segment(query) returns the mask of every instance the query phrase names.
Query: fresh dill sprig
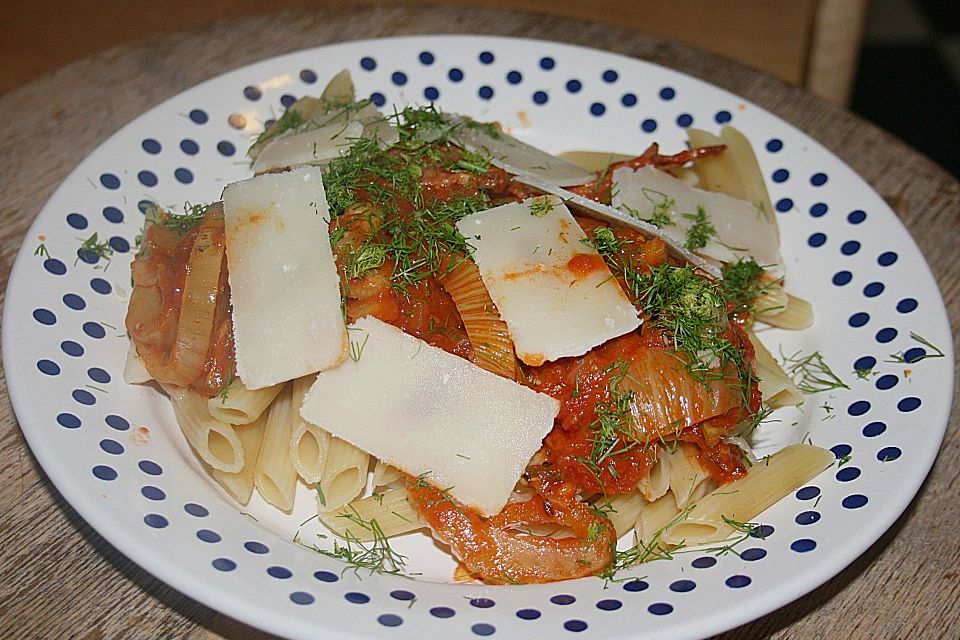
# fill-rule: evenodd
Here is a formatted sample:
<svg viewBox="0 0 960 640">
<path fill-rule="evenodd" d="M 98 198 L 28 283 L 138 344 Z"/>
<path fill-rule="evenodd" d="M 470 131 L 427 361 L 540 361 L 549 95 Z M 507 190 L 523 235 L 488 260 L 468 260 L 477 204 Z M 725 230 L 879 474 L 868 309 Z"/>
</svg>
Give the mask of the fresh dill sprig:
<svg viewBox="0 0 960 640">
<path fill-rule="evenodd" d="M 598 402 L 595 408 L 597 418 L 589 425 L 590 431 L 591 452 L 589 459 L 580 462 L 598 475 L 607 459 L 630 450 L 641 443 L 637 437 L 632 415 L 632 406 L 635 396 L 632 390 L 624 393 L 619 384 L 629 375 L 630 361 L 619 360 L 606 368 L 605 372 L 609 377 L 608 387 L 610 400 Z M 611 464 L 608 470 L 613 475 L 615 471 Z"/>
<path fill-rule="evenodd" d="M 781 349 L 781 362 L 785 372 L 796 384 L 800 391 L 807 394 L 812 394 L 841 388 L 846 389 L 851 388 L 839 378 L 828 365 L 818 350 L 805 356 L 799 351 L 789 356 L 785 355 Z"/>
<path fill-rule="evenodd" d="M 614 552 L 611 564 L 597 575 L 608 582 L 617 582 L 625 580 L 616 578 L 618 572 L 644 562 L 661 559 L 670 559 L 676 550 L 683 547 L 683 543 L 675 546 L 661 545 L 661 538 L 668 530 L 686 520 L 696 505 L 691 505 L 678 514 L 669 522 L 654 533 L 646 543 L 634 533 L 634 544 L 626 550 Z"/>
<path fill-rule="evenodd" d="M 907 359 L 902 351 L 891 355 L 885 362 L 900 364 L 914 364 L 922 361 L 926 359 L 945 357 L 945 353 L 939 348 L 917 333 L 911 331 L 909 335 L 911 339 L 923 345 L 934 352 L 925 351 L 921 354 Z"/>
<path fill-rule="evenodd" d="M 728 311 L 732 314 L 753 314 L 755 310 L 755 305 L 758 298 L 772 287 L 773 283 L 764 283 L 762 277 L 765 273 L 763 268 L 752 257 L 722 266 L 722 290 L 724 298 L 728 305 Z"/>
<path fill-rule="evenodd" d="M 105 259 L 108 266 L 111 261 L 114 251 L 107 241 L 100 241 L 97 233 L 95 232 L 84 240 L 77 252 L 77 257 L 74 264 L 76 265 L 84 255 Z"/>
<path fill-rule="evenodd" d="M 864 367 L 862 368 L 854 368 L 853 372 L 859 380 L 866 380 L 873 376 L 879 375 L 870 367 Z"/>
<path fill-rule="evenodd" d="M 402 575 L 405 569 L 407 558 L 392 548 L 381 526 L 375 518 L 367 520 L 361 517 L 354 507 L 348 506 L 349 511 L 342 512 L 336 516 L 345 519 L 360 529 L 371 533 L 372 539 L 369 543 L 364 543 L 348 527 L 343 534 L 344 544 L 334 539 L 334 549 L 331 551 L 313 546 L 314 550 L 326 556 L 340 559 L 348 565 L 343 571 L 353 570 L 359 578 L 361 569 L 368 571 L 371 575 L 375 573 Z"/>
<path fill-rule="evenodd" d="M 366 334 L 362 342 L 350 340 L 349 345 L 349 357 L 353 362 L 358 363 L 361 358 L 370 336 Z"/>
<path fill-rule="evenodd" d="M 614 257 L 628 241 L 618 239 L 613 230 L 609 227 L 597 227 L 593 232 L 593 237 L 588 237 L 581 240 L 584 244 L 594 247 L 600 254 L 606 258 Z"/>
<path fill-rule="evenodd" d="M 538 196 L 533 198 L 529 206 L 529 214 L 535 217 L 542 217 L 554 209 L 557 203 L 549 196 Z"/>
<path fill-rule="evenodd" d="M 298 128 L 305 124 L 306 120 L 301 112 L 292 108 L 288 108 L 276 121 L 256 138 L 252 146 L 262 145 L 287 131 Z"/>
<path fill-rule="evenodd" d="M 696 213 L 686 213 L 682 214 L 683 217 L 694 222 L 687 231 L 684 247 L 691 251 L 704 248 L 712 237 L 716 236 L 716 230 L 710 221 L 706 211 L 702 205 L 698 205 Z"/>
<path fill-rule="evenodd" d="M 36 248 L 33 254 L 35 256 L 39 256 L 45 259 L 50 259 L 51 256 L 45 244 L 46 243 L 41 242 Z"/>
<path fill-rule="evenodd" d="M 236 381 L 237 377 L 235 372 L 231 372 L 223 383 L 220 389 L 218 390 L 217 395 L 221 400 L 222 403 L 225 403 L 227 399 L 233 384 Z"/>
<path fill-rule="evenodd" d="M 326 504 L 326 499 L 324 494 L 322 490 L 320 482 L 318 482 L 313 485 L 314 490 L 317 494 L 318 500 L 321 505 L 325 507 L 327 503 Z"/>
</svg>

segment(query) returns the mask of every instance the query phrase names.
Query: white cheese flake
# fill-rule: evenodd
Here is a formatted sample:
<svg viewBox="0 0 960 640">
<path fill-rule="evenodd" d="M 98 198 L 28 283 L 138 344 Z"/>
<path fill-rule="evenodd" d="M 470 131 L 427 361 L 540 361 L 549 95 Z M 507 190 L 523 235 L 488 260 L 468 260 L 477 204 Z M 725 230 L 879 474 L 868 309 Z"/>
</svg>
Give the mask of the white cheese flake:
<svg viewBox="0 0 960 640">
<path fill-rule="evenodd" d="M 489 372 L 370 316 L 355 321 L 349 333 L 355 356 L 336 368 L 322 372 L 308 393 L 300 412 L 303 418 L 413 476 L 423 475 L 426 480 L 462 503 L 488 516 L 500 512 L 527 464 L 551 428 L 560 406 L 555 399 Z"/>
<path fill-rule="evenodd" d="M 271 141 L 261 150 L 254 163 L 252 169 L 255 173 L 282 168 L 292 168 L 307 164 L 321 164 L 338 157 L 348 149 L 363 132 L 363 125 L 357 121 L 349 123 L 337 123 L 307 130 L 303 132 L 280 136 Z"/>
<path fill-rule="evenodd" d="M 508 328 L 518 356 L 524 363 L 535 366 L 564 357 L 581 355 L 610 339 L 632 331 L 640 325 L 639 315 L 594 247 L 585 240 L 586 236 L 565 205 L 556 196 L 538 196 L 519 203 L 511 203 L 467 216 L 457 223 L 458 230 L 475 249 L 473 256 L 484 283 Z"/>
<path fill-rule="evenodd" d="M 238 376 L 249 389 L 262 388 L 335 366 L 345 359 L 347 339 L 341 312 L 339 282 L 331 248 L 328 228 L 329 212 L 319 168 L 308 167 L 284 173 L 268 174 L 228 185 L 223 193 L 227 255 Z"/>
</svg>

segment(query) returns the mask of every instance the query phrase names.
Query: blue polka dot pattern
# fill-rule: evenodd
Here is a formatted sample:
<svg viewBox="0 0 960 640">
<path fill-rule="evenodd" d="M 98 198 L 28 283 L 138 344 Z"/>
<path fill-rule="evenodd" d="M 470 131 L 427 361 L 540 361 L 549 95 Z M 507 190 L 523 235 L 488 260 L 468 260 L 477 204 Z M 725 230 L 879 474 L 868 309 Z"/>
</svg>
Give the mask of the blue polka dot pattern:
<svg viewBox="0 0 960 640">
<path fill-rule="evenodd" d="M 776 153 L 782 150 L 783 144 L 781 140 L 776 138 L 774 138 L 767 141 L 765 145 L 766 150 L 772 153 Z"/>
<path fill-rule="evenodd" d="M 144 515 L 144 523 L 151 528 L 160 529 L 166 528 L 169 524 L 167 518 L 162 515 L 154 513 Z"/>
<path fill-rule="evenodd" d="M 469 604 L 474 607 L 484 609 L 491 608 L 495 606 L 495 601 L 489 598 L 481 597 L 476 598 L 469 599 Z"/>
<path fill-rule="evenodd" d="M 541 612 L 535 609 L 525 608 L 527 609 L 521 609 L 516 612 L 516 616 L 521 619 L 526 620 L 535 620 L 541 617 Z"/>
<path fill-rule="evenodd" d="M 532 98 L 535 103 L 540 105 L 545 104 L 548 100 L 548 96 L 546 92 L 542 91 L 537 91 L 533 94 Z"/>
<path fill-rule="evenodd" d="M 79 357 L 83 355 L 84 351 L 83 347 L 79 344 L 75 342 L 71 341 L 63 341 L 61 344 L 61 350 L 66 354 L 72 357 Z"/>
<path fill-rule="evenodd" d="M 244 88 L 243 94 L 248 100 L 255 101 L 259 100 L 262 96 L 262 91 L 258 87 L 250 85 Z"/>
<path fill-rule="evenodd" d="M 49 258 L 42 263 L 45 270 L 54 275 L 63 275 L 66 273 L 67 269 L 65 264 L 59 260 L 54 258 Z"/>
<path fill-rule="evenodd" d="M 867 297 L 875 297 L 880 295 L 884 291 L 885 287 L 884 283 L 878 282 L 872 282 L 865 286 L 863 290 L 863 294 Z"/>
<path fill-rule="evenodd" d="M 579 80 L 575 79 L 571 79 L 566 82 L 565 87 L 567 91 L 574 94 L 579 92 L 582 88 L 582 84 Z"/>
<path fill-rule="evenodd" d="M 428 51 L 423 51 L 417 56 L 422 65 L 428 66 L 433 64 L 435 60 L 434 54 Z"/>
<path fill-rule="evenodd" d="M 849 223 L 854 224 L 859 224 L 863 222 L 867 217 L 865 212 L 861 210 L 854 210 L 848 214 L 847 219 Z"/>
<path fill-rule="evenodd" d="M 816 173 L 811 176 L 810 181 L 811 185 L 816 186 L 821 186 L 827 183 L 828 179 L 827 175 L 823 173 Z"/>
<path fill-rule="evenodd" d="M 717 560 L 713 557 L 707 556 L 703 556 L 693 560 L 691 564 L 694 568 L 703 569 L 712 567 L 717 564 Z"/>
<path fill-rule="evenodd" d="M 301 591 L 297 591 L 290 594 L 289 599 L 296 604 L 303 605 L 307 605 L 312 604 L 315 600 L 314 596 L 306 592 Z"/>
<path fill-rule="evenodd" d="M 314 84 L 317 80 L 317 75 L 313 70 L 309 69 L 302 69 L 299 75 L 301 81 L 307 84 Z"/>
<path fill-rule="evenodd" d="M 641 124 L 641 128 L 644 132 L 649 133 L 654 132 L 657 128 L 657 122 L 653 119 L 645 119 Z"/>
<path fill-rule="evenodd" d="M 778 183 L 782 183 L 787 181 L 789 177 L 789 171 L 781 168 L 775 171 L 774 172 L 771 177 L 774 182 Z"/>
<path fill-rule="evenodd" d="M 868 498 L 861 494 L 854 494 L 844 498 L 841 503 L 844 508 L 849 509 L 858 509 L 864 506 L 868 503 Z"/>
<path fill-rule="evenodd" d="M 827 238 L 825 234 L 820 232 L 809 235 L 807 242 L 809 246 L 816 248 L 822 246 L 826 242 Z M 782 210 L 779 201 L 777 206 L 778 210 Z M 788 206 L 786 210 L 790 210 Z"/>
<path fill-rule="evenodd" d="M 244 548 L 248 551 L 252 553 L 260 555 L 269 553 L 269 547 L 261 542 L 255 541 L 248 541 L 244 543 Z"/>
<path fill-rule="evenodd" d="M 184 511 L 190 515 L 199 518 L 203 518 L 209 516 L 209 510 L 202 505 L 194 503 L 188 503 L 184 505 Z"/>
<path fill-rule="evenodd" d="M 479 54 L 479 61 L 483 64 L 488 65 L 493 63 L 495 59 L 494 54 L 489 51 L 484 51 Z"/>
<path fill-rule="evenodd" d="M 189 112 L 189 116 L 190 120 L 196 124 L 204 124 L 209 120 L 208 116 L 206 112 L 200 109 L 194 109 Z"/>
<path fill-rule="evenodd" d="M 488 85 L 483 85 L 478 89 L 478 93 L 479 97 L 485 100 L 488 100 L 492 98 L 494 94 L 493 88 Z"/>
<path fill-rule="evenodd" d="M 774 534 L 775 530 L 773 526 L 765 524 L 759 525 L 761 526 L 756 527 L 750 532 L 750 536 L 756 538 L 761 539 L 765 539 L 770 537 Z"/>
<path fill-rule="evenodd" d="M 61 426 L 68 429 L 77 429 L 82 425 L 81 420 L 74 415 L 69 413 L 59 413 L 56 419 Z"/>
<path fill-rule="evenodd" d="M 124 447 L 117 441 L 110 439 L 102 439 L 99 444 L 101 449 L 105 452 L 112 455 L 120 455 L 124 453 Z"/>
<path fill-rule="evenodd" d="M 564 622 L 564 628 L 569 631 L 576 632 L 580 632 L 584 631 L 588 628 L 588 624 L 584 620 L 572 619 Z"/>
<path fill-rule="evenodd" d="M 849 415 L 854 416 L 859 416 L 864 414 L 869 411 L 871 406 L 870 402 L 864 400 L 860 400 L 854 402 L 849 405 L 847 411 Z"/>
<path fill-rule="evenodd" d="M 389 595 L 393 598 L 397 600 L 404 601 L 411 601 L 416 599 L 416 595 L 410 591 L 404 590 L 392 590 Z"/>
<path fill-rule="evenodd" d="M 288 568 L 280 566 L 272 566 L 267 568 L 267 574 L 274 578 L 279 579 L 288 579 L 292 577 L 292 572 Z"/>
<path fill-rule="evenodd" d="M 902 455 L 902 451 L 897 447 L 889 446 L 891 447 L 884 447 L 878 451 L 876 457 L 882 462 L 888 462 L 896 460 Z"/>
<path fill-rule="evenodd" d="M 861 475 L 861 471 L 859 468 L 846 466 L 839 470 L 836 475 L 836 479 L 841 482 L 849 482 L 855 480 Z"/>
<path fill-rule="evenodd" d="M 43 373 L 50 376 L 56 376 L 60 374 L 61 370 L 59 366 L 54 361 L 44 359 L 37 362 L 37 368 Z"/>
<path fill-rule="evenodd" d="M 790 548 L 797 553 L 806 553 L 815 549 L 817 545 L 815 541 L 811 539 L 799 539 L 791 542 Z"/>
<path fill-rule="evenodd" d="M 476 623 L 471 626 L 471 630 L 475 635 L 482 636 L 487 636 L 491 635 L 495 633 L 495 628 L 493 625 L 486 623 Z"/>
<path fill-rule="evenodd" d="M 108 294 L 112 292 L 112 287 L 109 282 L 101 278 L 93 278 L 90 282 L 91 288 L 96 292 L 100 294 L 104 295 Z"/>
<path fill-rule="evenodd" d="M 193 182 L 193 173 L 189 169 L 182 167 L 175 169 L 174 175 L 177 181 L 184 184 L 189 184 Z"/>
<path fill-rule="evenodd" d="M 696 584 L 693 580 L 679 580 L 672 582 L 669 586 L 669 590 L 680 593 L 688 592 L 693 590 L 696 588 Z"/>
<path fill-rule="evenodd" d="M 659 92 L 659 97 L 663 100 L 668 101 L 674 99 L 676 95 L 676 91 L 671 87 L 663 87 Z"/>
<path fill-rule="evenodd" d="M 862 432 L 865 437 L 876 437 L 882 434 L 886 429 L 885 423 L 877 421 L 874 421 L 864 426 Z"/>
<path fill-rule="evenodd" d="M 600 116 L 604 114 L 606 110 L 605 105 L 599 102 L 595 102 L 591 104 L 590 109 L 591 114 L 595 116 Z"/>
<path fill-rule="evenodd" d="M 216 559 L 212 561 L 212 566 L 216 569 L 223 572 L 230 572 L 236 569 L 237 565 L 233 560 L 226 558 L 221 557 Z"/>
<path fill-rule="evenodd" d="M 370 601 L 370 597 L 364 593 L 358 592 L 349 592 L 344 594 L 344 598 L 349 602 L 356 604 L 365 604 Z"/>
<path fill-rule="evenodd" d="M 153 501 L 161 501 L 166 499 L 166 493 L 161 489 L 151 485 L 146 485 L 141 488 L 141 494 L 146 498 Z"/>
<path fill-rule="evenodd" d="M 222 155 L 226 157 L 230 157 L 234 155 L 236 151 L 236 149 L 233 143 L 224 140 L 217 143 L 217 148 L 218 152 Z"/>
<path fill-rule="evenodd" d="M 636 105 L 638 100 L 636 95 L 632 93 L 625 93 L 621 98 L 621 104 L 625 107 L 632 107 Z"/>
<path fill-rule="evenodd" d="M 429 86 L 424 89 L 424 96 L 426 100 L 433 101 L 439 99 L 440 95 L 439 90 L 435 87 Z"/>
<path fill-rule="evenodd" d="M 158 183 L 158 179 L 156 175 L 152 172 L 147 170 L 141 170 L 137 175 L 139 182 L 143 185 L 147 187 L 155 187 Z"/>
<path fill-rule="evenodd" d="M 604 611 L 614 611 L 620 609 L 623 605 L 622 601 L 615 599 L 604 599 L 597 602 L 596 605 L 597 608 Z"/>
<path fill-rule="evenodd" d="M 157 476 L 162 474 L 162 468 L 156 463 L 152 461 L 146 460 L 142 460 L 137 464 L 140 470 L 149 475 Z"/>
<path fill-rule="evenodd" d="M 550 602 L 554 604 L 564 606 L 573 604 L 577 600 L 574 596 L 567 594 L 559 594 L 551 597 Z"/>
<path fill-rule="evenodd" d="M 464 74 L 462 70 L 458 68 L 451 68 L 448 73 L 448 77 L 451 81 L 456 83 L 462 81 L 464 77 Z"/>
<path fill-rule="evenodd" d="M 76 389 L 71 394 L 74 400 L 80 404 L 89 406 L 96 404 L 96 398 L 88 391 L 80 389 Z"/>
<path fill-rule="evenodd" d="M 841 253 L 848 256 L 856 254 L 860 249 L 861 246 L 859 241 L 853 240 L 844 242 L 841 246 Z"/>
<path fill-rule="evenodd" d="M 852 314 L 848 320 L 848 324 L 852 327 L 858 328 L 864 326 L 869 322 L 870 316 L 865 312 L 859 312 Z"/>
<path fill-rule="evenodd" d="M 740 554 L 740 559 L 752 562 L 760 560 L 767 556 L 767 552 L 764 548 L 755 547 L 744 550 Z"/>
<path fill-rule="evenodd" d="M 645 590 L 649 588 L 649 584 L 645 581 L 640 579 L 637 579 L 626 582 L 623 586 L 623 589 L 629 592 L 640 592 Z"/>
<path fill-rule="evenodd" d="M 821 514 L 816 511 L 805 511 L 795 516 L 795 523 L 802 525 L 810 525 L 818 522 L 821 518 Z"/>
<path fill-rule="evenodd" d="M 905 413 L 915 411 L 921 404 L 921 400 L 916 397 L 907 397 L 899 401 L 897 405 L 898 410 Z"/>
<path fill-rule="evenodd" d="M 785 213 L 790 211 L 794 205 L 792 199 L 788 198 L 779 199 L 775 205 L 776 210 L 781 213 Z"/>
<path fill-rule="evenodd" d="M 898 258 L 898 256 L 895 252 L 890 251 L 882 253 L 878 256 L 877 260 L 878 264 L 885 267 L 890 266 L 896 262 Z"/>
<path fill-rule="evenodd" d="M 32 315 L 35 320 L 41 324 L 46 325 L 54 325 L 56 322 L 56 317 L 54 313 L 46 309 L 38 308 L 33 311 Z"/>
<path fill-rule="evenodd" d="M 543 56 L 539 61 L 539 65 L 541 69 L 546 70 L 552 70 L 556 65 L 554 58 L 547 56 Z"/>
<path fill-rule="evenodd" d="M 162 148 L 161 144 L 156 140 L 152 138 L 146 138 L 141 142 L 141 146 L 144 151 L 150 154 L 155 155 L 161 152 Z"/>
<path fill-rule="evenodd" d="M 751 584 L 752 581 L 751 578 L 745 575 L 736 575 L 728 577 L 725 581 L 725 584 L 729 587 L 738 589 L 743 588 Z"/>
<path fill-rule="evenodd" d="M 124 218 L 122 211 L 115 207 L 109 206 L 102 209 L 102 214 L 107 221 L 117 224 L 122 222 Z"/>
<path fill-rule="evenodd" d="M 896 308 L 898 312 L 903 313 L 909 313 L 913 311 L 918 307 L 918 303 L 916 299 L 910 298 L 904 298 L 897 303 Z"/>
<path fill-rule="evenodd" d="M 381 93 L 377 92 L 372 92 L 369 97 L 371 101 L 375 106 L 380 107 L 384 106 L 386 100 L 385 96 Z"/>
<path fill-rule="evenodd" d="M 693 123 L 693 117 L 689 114 L 682 114 L 677 117 L 676 122 L 678 127 L 685 128 L 690 127 Z"/>
<path fill-rule="evenodd" d="M 200 152 L 199 146 L 194 140 L 190 139 L 183 139 L 180 143 L 180 148 L 185 154 L 190 155 L 195 155 Z"/>
<path fill-rule="evenodd" d="M 408 80 L 407 75 L 401 71 L 397 71 L 391 74 L 391 79 L 392 83 L 398 86 L 403 86 L 407 84 Z"/>
<path fill-rule="evenodd" d="M 880 330 L 876 333 L 875 339 L 880 343 L 888 343 L 897 338 L 898 332 L 895 328 L 891 327 L 887 327 Z"/>
<path fill-rule="evenodd" d="M 363 57 L 360 61 L 361 68 L 367 71 L 372 71 L 377 67 L 376 62 L 373 58 L 369 57 Z"/>
<path fill-rule="evenodd" d="M 899 378 L 895 375 L 889 374 L 885 374 L 878 378 L 875 383 L 876 388 L 882 390 L 887 390 L 896 386 L 899 382 Z"/>
<path fill-rule="evenodd" d="M 827 204 L 820 202 L 811 206 L 809 213 L 813 217 L 818 218 L 823 216 L 827 213 L 829 209 Z"/>
<path fill-rule="evenodd" d="M 729 111 L 725 110 L 719 110 L 714 116 L 714 121 L 718 124 L 724 124 L 730 122 L 732 119 L 732 115 Z"/>
<path fill-rule="evenodd" d="M 214 544 L 215 543 L 219 543 L 222 539 L 220 535 L 214 531 L 207 529 L 201 529 L 196 532 L 197 538 L 202 541 L 208 543 Z"/>
<path fill-rule="evenodd" d="M 104 465 L 97 465 L 93 467 L 92 472 L 95 477 L 101 480 L 108 481 L 114 481 L 118 476 L 117 471 L 111 467 Z"/>
<path fill-rule="evenodd" d="M 113 429 L 120 431 L 127 431 L 130 427 L 129 422 L 124 418 L 118 415 L 110 414 L 105 419 L 106 424 Z M 159 466 L 152 462 L 146 461 L 155 466 L 159 469 Z"/>
<path fill-rule="evenodd" d="M 69 226 L 79 230 L 86 229 L 88 225 L 87 219 L 82 215 L 78 213 L 71 213 L 67 215 L 66 220 Z"/>
<path fill-rule="evenodd" d="M 105 329 L 100 324 L 93 322 L 85 322 L 82 327 L 83 332 L 91 338 L 100 339 L 104 338 L 106 334 Z"/>
<path fill-rule="evenodd" d="M 509 84 L 519 84 L 522 80 L 522 75 L 519 71 L 515 70 L 511 70 L 506 74 L 506 79 Z"/>
<path fill-rule="evenodd" d="M 443 606 L 439 606 L 437 607 L 432 607 L 429 611 L 430 615 L 437 618 L 443 619 L 447 619 L 453 617 L 456 613 L 453 609 Z"/>
<path fill-rule="evenodd" d="M 100 175 L 99 179 L 101 184 L 106 188 L 111 190 L 115 190 L 119 188 L 121 183 L 119 179 L 116 175 L 109 173 L 105 173 Z"/>
<path fill-rule="evenodd" d="M 667 615 L 673 612 L 673 606 L 668 603 L 662 602 L 658 602 L 652 604 L 648 606 L 648 611 L 655 615 Z"/>
</svg>

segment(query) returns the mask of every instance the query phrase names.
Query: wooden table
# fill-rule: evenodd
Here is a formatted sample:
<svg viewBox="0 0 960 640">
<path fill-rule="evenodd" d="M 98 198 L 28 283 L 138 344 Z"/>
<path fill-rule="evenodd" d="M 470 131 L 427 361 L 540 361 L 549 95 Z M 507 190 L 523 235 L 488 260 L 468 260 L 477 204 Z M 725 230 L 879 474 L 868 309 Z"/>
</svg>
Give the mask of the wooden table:
<svg viewBox="0 0 960 640">
<path fill-rule="evenodd" d="M 645 59 L 703 78 L 759 104 L 825 144 L 872 185 L 907 225 L 933 269 L 950 312 L 954 336 L 960 323 L 960 186 L 946 172 L 896 139 L 847 112 L 754 71 L 694 49 L 631 32 L 582 22 L 494 10 L 425 8 L 331 8 L 225 21 L 207 28 L 108 51 L 70 65 L 0 98 L 0 292 L 5 288 L 10 265 L 30 223 L 66 174 L 120 126 L 162 101 L 208 78 L 266 57 L 347 39 L 430 33 L 478 33 L 551 39 L 605 49 Z M 93 531 L 58 494 L 27 449 L 0 380 L 0 556 L 0 636 L 15 638 L 264 638 L 268 637 L 176 592 L 132 563 Z M 960 442 L 956 402 L 939 462 L 905 515 L 858 560 L 821 588 L 759 620 L 724 634 L 720 638 L 931 638 L 952 623 L 952 634 L 960 634 L 960 550 L 955 533 L 960 521 Z"/>
</svg>

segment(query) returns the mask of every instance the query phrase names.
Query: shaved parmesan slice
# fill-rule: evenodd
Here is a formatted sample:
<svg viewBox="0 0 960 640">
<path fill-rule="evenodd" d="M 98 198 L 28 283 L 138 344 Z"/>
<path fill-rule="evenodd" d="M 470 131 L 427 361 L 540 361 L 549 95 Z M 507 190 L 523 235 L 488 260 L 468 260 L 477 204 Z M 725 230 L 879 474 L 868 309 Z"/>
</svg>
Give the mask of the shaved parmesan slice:
<svg viewBox="0 0 960 640">
<path fill-rule="evenodd" d="M 558 197 L 581 212 L 586 211 L 589 217 L 625 226 L 641 232 L 650 237 L 658 238 L 664 241 L 672 256 L 694 265 L 716 279 L 722 279 L 722 273 L 715 263 L 708 261 L 686 249 L 672 237 L 664 234 L 655 226 L 612 207 L 589 199 L 533 176 L 518 176 L 517 181 Z"/>
<path fill-rule="evenodd" d="M 451 121 L 460 124 L 451 136 L 455 143 L 471 151 L 484 153 L 491 156 L 491 163 L 513 174 L 537 176 L 558 186 L 569 186 L 580 185 L 596 179 L 596 174 L 567 161 L 547 153 L 501 132 L 494 132 L 490 126 L 479 124 L 464 116 L 447 116 Z"/>
<path fill-rule="evenodd" d="M 303 418 L 413 476 L 423 475 L 434 486 L 448 490 L 451 497 L 489 517 L 502 509 L 522 472 L 552 426 L 560 405 L 555 399 L 484 370 L 467 361 L 428 344 L 371 316 L 356 321 L 350 328 L 352 358 L 339 367 L 321 373 L 307 395 L 300 411 Z"/>
<path fill-rule="evenodd" d="M 616 169 L 613 174 L 613 206 L 642 219 L 649 219 L 656 209 L 668 215 L 674 224 L 660 227 L 660 232 L 669 236 L 679 243 L 685 243 L 688 231 L 694 223 L 691 217 L 701 207 L 717 232 L 698 253 L 725 263 L 735 262 L 742 258 L 751 257 L 775 277 L 782 276 L 784 271 L 779 251 L 779 235 L 776 225 L 771 223 L 759 208 L 748 202 L 721 193 L 706 191 L 692 187 L 662 171 L 651 167 L 644 167 L 635 171 L 627 168 Z"/>
<path fill-rule="evenodd" d="M 345 359 L 347 337 L 341 313 L 339 282 L 330 245 L 327 219 L 329 214 L 319 168 L 308 167 L 284 173 L 268 174 L 228 185 L 223 193 L 227 255 L 238 375 L 248 388 L 259 389 L 335 366 Z"/>
<path fill-rule="evenodd" d="M 347 124 L 338 123 L 312 129 L 299 133 L 277 137 L 269 143 L 260 151 L 252 168 L 255 173 L 276 169 L 300 166 L 306 164 L 319 164 L 338 157 L 350 147 L 363 132 L 363 125 L 357 121 Z"/>
<path fill-rule="evenodd" d="M 599 254 L 590 244 L 583 242 L 586 236 L 564 204 L 555 196 L 540 196 L 518 203 L 512 203 L 466 216 L 457 223 L 459 231 L 475 249 L 474 254 L 482 279 L 510 332 L 519 358 L 525 363 L 534 366 L 563 357 L 581 355 L 597 345 L 633 330 L 640 325 L 637 312 L 624 293 Z"/>
</svg>

